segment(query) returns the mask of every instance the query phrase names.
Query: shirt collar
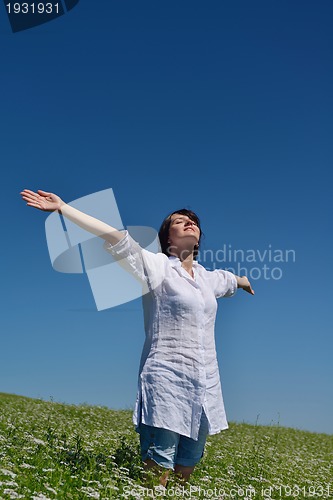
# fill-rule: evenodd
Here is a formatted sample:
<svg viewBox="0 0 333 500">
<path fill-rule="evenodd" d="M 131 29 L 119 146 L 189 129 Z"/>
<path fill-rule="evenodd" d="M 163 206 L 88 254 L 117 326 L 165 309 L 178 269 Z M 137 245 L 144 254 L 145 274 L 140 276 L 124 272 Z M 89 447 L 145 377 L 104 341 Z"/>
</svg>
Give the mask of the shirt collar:
<svg viewBox="0 0 333 500">
<path fill-rule="evenodd" d="M 172 267 L 181 267 L 181 262 L 179 258 L 175 256 L 169 256 L 169 261 Z M 198 262 L 194 260 L 193 262 L 193 266 L 195 269 L 198 265 Z"/>
</svg>

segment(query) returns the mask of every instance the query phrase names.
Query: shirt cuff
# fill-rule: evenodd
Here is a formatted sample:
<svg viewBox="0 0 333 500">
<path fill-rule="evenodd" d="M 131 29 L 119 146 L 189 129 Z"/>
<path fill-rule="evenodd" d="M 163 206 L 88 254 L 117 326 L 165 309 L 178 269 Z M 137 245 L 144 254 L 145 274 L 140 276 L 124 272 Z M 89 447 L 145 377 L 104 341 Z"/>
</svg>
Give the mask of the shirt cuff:
<svg viewBox="0 0 333 500">
<path fill-rule="evenodd" d="M 231 286 L 230 286 L 229 290 L 225 296 L 226 297 L 231 297 L 235 295 L 238 289 L 238 285 L 236 277 L 234 273 L 225 270 L 225 273 L 227 273 L 227 276 L 231 282 Z"/>
<path fill-rule="evenodd" d="M 105 241 L 103 246 L 105 250 L 112 254 L 113 255 L 117 255 L 119 254 L 127 247 L 128 243 L 128 237 L 129 235 L 127 230 L 125 230 L 123 234 L 124 234 L 123 238 L 113 245 L 109 242 Z"/>
<path fill-rule="evenodd" d="M 233 278 L 234 285 L 234 289 L 233 290 L 232 295 L 236 294 L 236 293 L 238 289 L 238 283 L 236 277 L 233 273 L 231 273 Z"/>
</svg>

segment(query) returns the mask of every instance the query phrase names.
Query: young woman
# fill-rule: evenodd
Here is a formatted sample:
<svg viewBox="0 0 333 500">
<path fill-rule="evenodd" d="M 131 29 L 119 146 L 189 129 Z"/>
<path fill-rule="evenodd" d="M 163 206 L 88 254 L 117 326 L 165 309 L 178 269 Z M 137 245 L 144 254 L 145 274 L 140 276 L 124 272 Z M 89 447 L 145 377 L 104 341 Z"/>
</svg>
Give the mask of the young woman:
<svg viewBox="0 0 333 500">
<path fill-rule="evenodd" d="M 143 301 L 146 338 L 140 363 L 137 398 L 133 418 L 136 430 L 140 436 L 141 456 L 146 469 L 154 468 L 161 475 L 160 483 L 165 486 L 171 469 L 186 482 L 203 455 L 207 436 L 228 428 L 223 401 L 215 346 L 214 329 L 217 306 L 216 298 L 234 296 L 238 287 L 253 295 L 255 294 L 246 276 L 240 277 L 224 270 L 209 271 L 196 262 L 201 235 L 200 221 L 195 213 L 185 209 L 177 210 L 166 217 L 161 226 L 159 233 L 162 252 L 155 254 L 142 248 L 131 237 L 127 231 L 120 231 L 68 205 L 57 195 L 40 190 L 36 192 L 25 189 L 21 194 L 27 205 L 45 211 L 57 211 L 81 227 L 105 240 L 104 248 L 141 281 L 144 289 Z"/>
</svg>

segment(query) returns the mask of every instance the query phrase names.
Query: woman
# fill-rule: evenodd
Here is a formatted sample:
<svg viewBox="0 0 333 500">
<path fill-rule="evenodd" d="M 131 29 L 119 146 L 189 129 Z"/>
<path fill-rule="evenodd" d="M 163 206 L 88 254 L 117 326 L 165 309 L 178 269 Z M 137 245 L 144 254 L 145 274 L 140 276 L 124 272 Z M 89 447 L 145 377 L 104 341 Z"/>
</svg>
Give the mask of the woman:
<svg viewBox="0 0 333 500">
<path fill-rule="evenodd" d="M 234 296 L 238 287 L 253 295 L 255 294 L 246 276 L 240 277 L 223 270 L 208 271 L 196 261 L 201 235 L 200 221 L 194 212 L 184 209 L 173 212 L 162 223 L 159 233 L 162 252 L 155 254 L 141 248 L 126 231 L 120 231 L 68 205 L 57 195 L 43 191 L 34 192 L 24 189 L 21 194 L 27 205 L 46 211 L 57 211 L 81 227 L 105 240 L 104 247 L 140 281 L 144 288 L 143 301 L 146 338 L 140 363 L 137 398 L 133 418 L 136 430 L 140 436 L 141 455 L 145 468 L 163 472 L 159 482 L 165 486 L 171 469 L 186 482 L 203 455 L 207 436 L 228 428 L 223 401 L 215 346 L 214 329 L 217 306 L 216 298 Z"/>
</svg>

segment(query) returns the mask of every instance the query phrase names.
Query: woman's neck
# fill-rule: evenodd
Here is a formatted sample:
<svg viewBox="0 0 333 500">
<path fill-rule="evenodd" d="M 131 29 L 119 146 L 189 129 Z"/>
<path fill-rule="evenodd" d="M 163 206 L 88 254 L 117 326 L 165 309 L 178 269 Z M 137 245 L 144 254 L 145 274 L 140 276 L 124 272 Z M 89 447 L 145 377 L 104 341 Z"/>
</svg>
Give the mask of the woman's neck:
<svg viewBox="0 0 333 500">
<path fill-rule="evenodd" d="M 172 255 L 179 258 L 182 266 L 190 275 L 192 277 L 194 276 L 193 271 L 193 249 L 189 250 L 184 250 L 184 249 L 181 251 L 175 252 L 174 251 Z"/>
</svg>

